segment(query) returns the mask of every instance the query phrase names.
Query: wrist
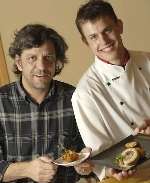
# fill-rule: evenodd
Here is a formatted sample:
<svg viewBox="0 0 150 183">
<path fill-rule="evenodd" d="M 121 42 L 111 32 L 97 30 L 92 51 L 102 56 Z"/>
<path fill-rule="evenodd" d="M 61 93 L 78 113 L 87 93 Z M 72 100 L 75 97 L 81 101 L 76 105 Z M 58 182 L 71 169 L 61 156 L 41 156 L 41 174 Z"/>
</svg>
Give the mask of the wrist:
<svg viewBox="0 0 150 183">
<path fill-rule="evenodd" d="M 29 172 L 30 172 L 28 169 L 29 165 L 28 167 L 28 162 L 18 162 L 16 163 L 11 163 L 6 170 L 3 178 L 4 182 L 8 182 L 16 180 L 25 178 L 29 178 L 29 174 L 30 176 Z"/>
</svg>

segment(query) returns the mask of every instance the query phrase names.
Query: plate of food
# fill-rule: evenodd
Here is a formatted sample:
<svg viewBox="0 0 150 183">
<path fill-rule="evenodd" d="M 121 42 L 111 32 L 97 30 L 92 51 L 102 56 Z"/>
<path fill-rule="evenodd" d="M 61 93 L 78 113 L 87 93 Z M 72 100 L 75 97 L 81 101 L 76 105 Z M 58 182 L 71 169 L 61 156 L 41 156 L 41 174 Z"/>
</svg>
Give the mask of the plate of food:
<svg viewBox="0 0 150 183">
<path fill-rule="evenodd" d="M 79 164 L 86 160 L 90 155 L 90 152 L 82 152 L 82 151 L 78 153 L 72 150 L 65 150 L 61 157 L 58 157 L 60 158 L 54 160 L 53 163 L 59 165 L 67 167 L 72 166 L 78 165 Z"/>
<path fill-rule="evenodd" d="M 100 164 L 110 167 L 120 170 L 128 170 L 143 163 L 149 159 L 150 159 L 150 136 L 141 134 L 139 134 L 134 136 L 132 135 L 129 136 L 118 143 L 114 145 L 102 152 L 91 158 L 94 160 L 99 161 Z"/>
</svg>

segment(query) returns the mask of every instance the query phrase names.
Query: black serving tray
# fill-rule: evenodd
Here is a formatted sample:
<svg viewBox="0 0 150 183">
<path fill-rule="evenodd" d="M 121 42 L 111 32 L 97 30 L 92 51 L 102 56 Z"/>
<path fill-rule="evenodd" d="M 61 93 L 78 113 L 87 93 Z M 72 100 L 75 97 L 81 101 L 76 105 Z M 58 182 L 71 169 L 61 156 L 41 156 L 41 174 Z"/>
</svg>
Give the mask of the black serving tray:
<svg viewBox="0 0 150 183">
<path fill-rule="evenodd" d="M 124 139 L 118 143 L 114 145 L 102 152 L 98 154 L 93 157 L 90 158 L 93 160 L 95 160 L 99 162 L 99 164 L 103 165 L 120 170 L 127 170 L 131 168 L 134 166 L 126 168 L 119 167 L 116 161 L 116 157 L 125 149 L 125 145 L 127 142 L 136 141 L 140 144 L 140 146 L 144 149 L 145 153 L 144 157 L 140 159 L 136 165 L 137 167 L 140 163 L 141 164 L 149 159 L 150 159 L 150 136 L 148 135 L 139 134 L 134 136 L 132 135 L 131 135 Z"/>
</svg>

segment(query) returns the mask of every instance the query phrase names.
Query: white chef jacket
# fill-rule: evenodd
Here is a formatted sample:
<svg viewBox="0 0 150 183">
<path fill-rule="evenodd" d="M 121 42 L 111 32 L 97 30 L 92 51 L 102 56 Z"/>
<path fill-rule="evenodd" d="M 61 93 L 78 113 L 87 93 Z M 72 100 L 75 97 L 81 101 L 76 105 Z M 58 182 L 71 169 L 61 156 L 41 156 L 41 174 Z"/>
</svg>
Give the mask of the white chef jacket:
<svg viewBox="0 0 150 183">
<path fill-rule="evenodd" d="M 72 100 L 73 107 L 79 130 L 84 141 L 85 145 L 92 148 L 92 155 L 95 155 L 121 140 L 126 137 L 132 134 L 134 129 L 138 126 L 141 125 L 144 119 L 150 119 L 150 53 L 134 51 L 129 51 L 130 58 L 125 67 L 120 66 L 116 65 L 108 64 L 100 60 L 96 57 L 94 62 L 88 70 L 83 76 L 78 84 L 76 89 L 73 95 Z M 95 172 L 101 180 L 105 177 L 105 167 L 99 165 L 95 170 Z"/>
</svg>

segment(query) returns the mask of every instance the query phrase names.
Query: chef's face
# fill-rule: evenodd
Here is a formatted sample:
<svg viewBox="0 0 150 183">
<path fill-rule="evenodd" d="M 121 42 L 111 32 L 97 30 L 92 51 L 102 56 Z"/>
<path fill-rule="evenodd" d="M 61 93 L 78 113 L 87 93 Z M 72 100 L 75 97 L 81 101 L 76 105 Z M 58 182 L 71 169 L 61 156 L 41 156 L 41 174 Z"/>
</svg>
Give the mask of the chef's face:
<svg viewBox="0 0 150 183">
<path fill-rule="evenodd" d="M 114 63 L 116 59 L 120 58 L 121 55 L 123 51 L 123 46 L 122 42 L 121 35 L 123 31 L 123 28 L 121 20 L 117 20 L 117 22 L 116 22 L 108 16 L 107 16 L 96 19 L 95 21 L 90 21 L 84 22 L 81 26 L 83 35 L 84 35 L 83 41 L 89 46 L 94 54 L 95 55 L 100 58 L 108 61 L 115 64 L 116 63 Z"/>
</svg>

